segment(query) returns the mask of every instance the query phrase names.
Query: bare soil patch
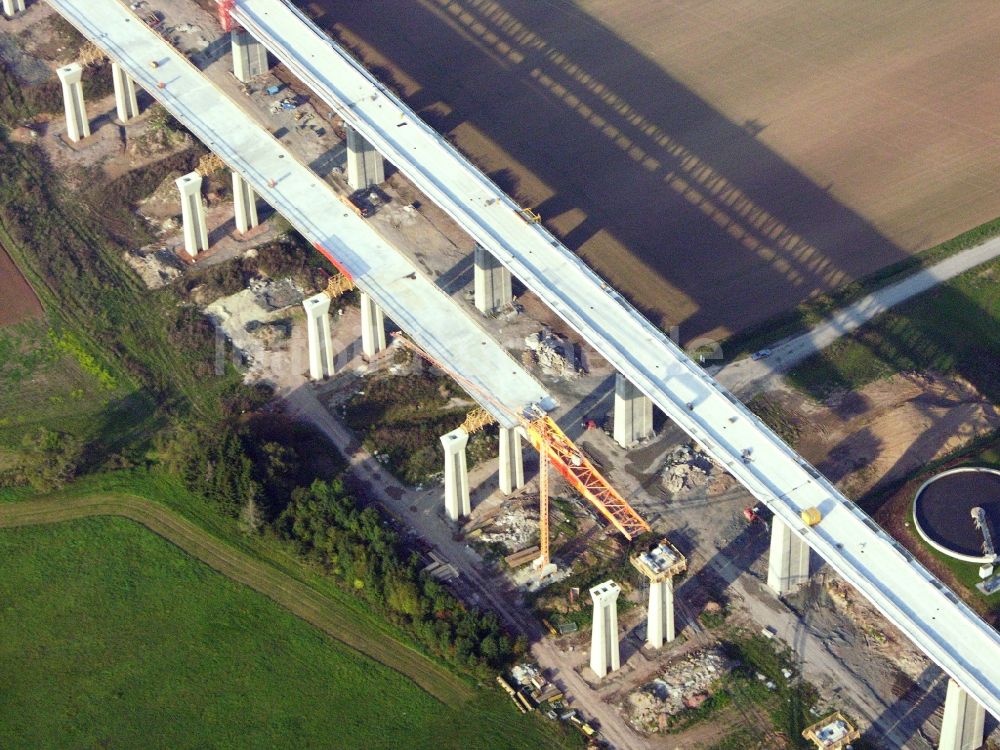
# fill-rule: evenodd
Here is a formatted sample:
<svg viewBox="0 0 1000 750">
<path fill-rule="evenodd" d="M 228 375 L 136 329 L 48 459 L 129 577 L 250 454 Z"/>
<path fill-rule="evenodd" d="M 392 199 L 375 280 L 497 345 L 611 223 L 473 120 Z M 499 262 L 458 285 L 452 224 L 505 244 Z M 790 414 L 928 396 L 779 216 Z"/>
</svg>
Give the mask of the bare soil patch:
<svg viewBox="0 0 1000 750">
<path fill-rule="evenodd" d="M 958 376 L 922 375 L 907 373 L 874 382 L 857 391 L 836 393 L 820 404 L 794 391 L 777 391 L 770 394 L 788 413 L 800 436 L 796 449 L 849 496 L 859 498 L 876 487 L 905 479 L 933 460 L 942 458 L 974 439 L 1000 427 L 1000 409 L 993 405 L 967 381 Z"/>
<path fill-rule="evenodd" d="M 34 318 L 40 318 L 45 314 L 36 294 L 4 248 L 0 245 L 0 298 L 3 302 L 0 306 L 0 326 L 8 325 Z"/>
</svg>

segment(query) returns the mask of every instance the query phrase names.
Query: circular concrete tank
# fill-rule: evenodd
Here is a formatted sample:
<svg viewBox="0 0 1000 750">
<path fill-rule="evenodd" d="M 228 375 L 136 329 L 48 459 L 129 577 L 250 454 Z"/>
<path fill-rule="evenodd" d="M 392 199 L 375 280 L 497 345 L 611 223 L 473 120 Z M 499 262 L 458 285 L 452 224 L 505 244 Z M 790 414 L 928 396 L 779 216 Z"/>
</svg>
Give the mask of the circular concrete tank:
<svg viewBox="0 0 1000 750">
<path fill-rule="evenodd" d="M 973 508 L 980 507 L 985 511 L 995 547 L 1000 545 L 1000 471 L 975 467 L 963 467 L 943 472 L 931 478 L 920 487 L 915 495 L 913 510 L 917 531 L 928 544 L 945 554 L 970 563 L 987 564 L 994 562 L 994 558 L 984 556 L 982 548 L 983 534 L 976 528 L 972 515 Z"/>
</svg>

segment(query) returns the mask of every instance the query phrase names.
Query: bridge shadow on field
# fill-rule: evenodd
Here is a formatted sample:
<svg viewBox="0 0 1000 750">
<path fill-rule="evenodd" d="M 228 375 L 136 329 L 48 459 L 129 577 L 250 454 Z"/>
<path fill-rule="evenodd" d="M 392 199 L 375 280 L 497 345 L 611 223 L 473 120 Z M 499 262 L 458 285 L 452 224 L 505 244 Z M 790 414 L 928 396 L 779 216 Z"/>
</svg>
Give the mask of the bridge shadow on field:
<svg viewBox="0 0 1000 750">
<path fill-rule="evenodd" d="M 905 258 L 905 252 L 754 137 L 762 129 L 733 122 L 589 15 L 567 4 L 532 0 L 391 0 L 369 3 L 318 0 L 301 3 L 375 67 L 380 78 L 389 74 L 407 82 L 408 103 L 488 171 L 509 174 L 521 201 L 535 205 L 550 228 L 660 325 L 681 324 L 684 341 L 711 332 L 734 332 L 758 324 L 808 298 Z"/>
</svg>

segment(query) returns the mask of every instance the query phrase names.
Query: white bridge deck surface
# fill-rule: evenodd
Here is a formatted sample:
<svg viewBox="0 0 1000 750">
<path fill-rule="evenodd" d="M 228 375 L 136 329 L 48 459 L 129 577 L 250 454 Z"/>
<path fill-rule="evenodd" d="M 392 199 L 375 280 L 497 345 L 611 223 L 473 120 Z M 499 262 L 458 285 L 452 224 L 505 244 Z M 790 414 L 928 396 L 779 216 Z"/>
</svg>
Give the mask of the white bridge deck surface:
<svg viewBox="0 0 1000 750">
<path fill-rule="evenodd" d="M 234 17 L 450 216 L 583 337 L 789 526 L 994 716 L 1000 717 L 1000 636 L 860 510 L 679 349 L 539 224 L 523 221 L 514 202 L 301 13 L 281 0 L 237 0 Z M 800 511 L 816 506 L 824 516 L 818 527 L 806 528 L 799 518 Z M 740 460 L 743 450 L 752 451 L 749 465 Z"/>
<path fill-rule="evenodd" d="M 153 32 L 118 0 L 49 0 L 50 4 L 85 35 L 119 62 L 136 82 L 155 97 L 216 154 L 250 181 L 255 191 L 310 241 L 324 246 L 399 327 L 408 333 L 427 352 L 452 366 L 461 375 L 514 409 L 551 398 L 540 385 L 456 302 L 419 271 L 405 256 L 381 239 L 368 223 L 349 210 L 329 185 L 304 165 L 176 50 Z M 482 403 L 503 425 L 513 427 L 516 421 L 491 403 Z"/>
</svg>

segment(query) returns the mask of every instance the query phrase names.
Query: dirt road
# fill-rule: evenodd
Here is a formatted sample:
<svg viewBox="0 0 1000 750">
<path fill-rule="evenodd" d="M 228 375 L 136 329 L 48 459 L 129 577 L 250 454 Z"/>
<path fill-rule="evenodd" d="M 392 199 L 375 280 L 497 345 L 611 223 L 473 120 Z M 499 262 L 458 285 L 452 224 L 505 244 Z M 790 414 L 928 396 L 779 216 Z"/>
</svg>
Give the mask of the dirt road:
<svg viewBox="0 0 1000 750">
<path fill-rule="evenodd" d="M 558 674 L 556 681 L 564 686 L 574 705 L 586 715 L 598 719 L 603 736 L 618 750 L 646 750 L 652 746 L 627 726 L 616 710 L 602 701 L 590 688 L 551 642 L 542 637 L 540 626 L 518 602 L 520 597 L 516 591 L 503 589 L 493 577 L 488 582 L 482 572 L 482 560 L 469 546 L 453 538 L 453 529 L 443 520 L 439 486 L 425 491 L 411 490 L 398 483 L 357 441 L 347 429 L 333 418 L 317 399 L 311 387 L 302 387 L 287 395 L 286 402 L 291 412 L 313 423 L 334 443 L 348 461 L 355 477 L 364 483 L 372 496 L 419 534 L 421 538 L 435 546 L 439 554 L 458 569 L 465 580 L 487 604 L 518 630 L 525 633 L 533 643 L 532 652 L 542 667 Z M 470 487 L 478 486 L 496 467 L 480 464 L 470 474 Z"/>
<path fill-rule="evenodd" d="M 292 577 L 235 549 L 163 506 L 139 497 L 109 493 L 101 495 L 0 504 L 0 528 L 52 523 L 94 516 L 121 516 L 137 522 L 224 575 L 263 594 L 327 634 L 392 669 L 405 675 L 430 694 L 445 703 L 464 700 L 472 694 L 467 685 L 449 671 L 385 632 L 375 634 L 359 630 L 356 617 L 343 613 L 340 605 Z"/>
<path fill-rule="evenodd" d="M 730 390 L 746 399 L 773 386 L 774 380 L 817 352 L 828 346 L 840 337 L 850 333 L 885 311 L 975 267 L 1000 256 L 1000 236 L 952 256 L 937 264 L 866 296 L 838 312 L 806 333 L 776 343 L 769 358 L 754 361 L 747 358 L 731 363 L 715 373 L 716 379 Z"/>
</svg>

